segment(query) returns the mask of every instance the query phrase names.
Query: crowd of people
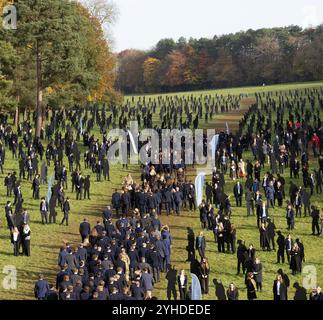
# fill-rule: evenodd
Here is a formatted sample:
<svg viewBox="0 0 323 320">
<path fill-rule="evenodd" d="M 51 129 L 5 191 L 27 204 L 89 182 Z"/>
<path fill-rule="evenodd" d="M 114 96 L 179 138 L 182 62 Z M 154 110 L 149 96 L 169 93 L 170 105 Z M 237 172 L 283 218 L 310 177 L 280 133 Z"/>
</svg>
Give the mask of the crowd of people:
<svg viewBox="0 0 323 320">
<path fill-rule="evenodd" d="M 318 91 L 305 90 L 302 95 L 296 93 L 287 97 L 279 93 L 256 94 L 256 102 L 242 118 L 237 134 L 221 132 L 215 155 L 214 167 L 211 179 L 205 183 L 205 196 L 201 203 L 196 203 L 195 186 L 187 172 L 190 168 L 184 161 L 180 164 L 156 164 L 148 163 L 141 166 L 140 182 L 135 182 L 130 173 L 124 178 L 121 188 L 113 191 L 110 205 L 102 212 L 102 220 L 92 227 L 86 219 L 80 225 L 80 245 L 76 248 L 66 242 L 59 252 L 58 264 L 60 271 L 57 276 L 56 285 L 50 286 L 42 274 L 35 287 L 35 296 L 40 299 L 51 297 L 68 300 L 81 299 L 153 299 L 154 286 L 165 276 L 168 282 L 167 297 L 177 297 L 175 286 L 177 285 L 181 300 L 190 298 L 189 282 L 184 270 L 177 272 L 171 262 L 172 243 L 171 226 L 163 225 L 160 220 L 161 215 L 181 215 L 183 209 L 192 215 L 198 208 L 201 227 L 200 234 L 192 239 L 192 229 L 188 236 L 189 244 L 187 249 L 192 272 L 198 276 L 203 294 L 209 294 L 209 279 L 211 267 L 207 255 L 207 244 L 204 233 L 212 231 L 219 253 L 237 254 L 237 275 L 243 270 L 248 299 L 255 299 L 262 289 L 263 275 L 262 263 L 257 255 L 253 244 L 246 246 L 244 241 L 238 237 L 239 227 L 232 222 L 235 216 L 235 208 L 246 207 L 246 219 L 255 216 L 255 226 L 259 231 L 259 249 L 266 251 L 277 251 L 277 263 L 288 263 L 293 275 L 301 272 L 305 256 L 304 243 L 298 238 L 292 239 L 301 217 L 312 217 L 312 235 L 323 235 L 323 211 L 311 202 L 312 195 L 322 193 L 323 158 L 322 153 L 322 128 L 320 117 L 313 111 L 322 109 L 322 97 Z M 8 201 L 5 210 L 7 223 L 16 257 L 21 253 L 29 257 L 31 236 L 29 214 L 23 203 L 22 186 L 25 179 L 31 182 L 34 200 L 39 200 L 39 217 L 42 224 L 55 223 L 59 209 L 64 217 L 59 223 L 68 225 L 71 208 L 70 199 L 66 194 L 69 189 L 75 194 L 75 201 L 91 199 L 91 176 L 95 176 L 96 181 L 110 180 L 110 165 L 106 154 L 115 141 L 106 135 L 109 127 L 127 128 L 128 120 L 136 120 L 144 126 L 153 127 L 153 115 L 159 106 L 161 126 L 154 126 L 158 130 L 173 125 L 180 128 L 197 127 L 199 119 L 206 121 L 220 111 L 210 104 L 210 99 L 190 99 L 176 98 L 128 102 L 120 108 L 111 107 L 109 111 L 95 107 L 74 110 L 61 110 L 45 116 L 52 119 L 38 138 L 33 138 L 33 131 L 29 121 L 25 121 L 19 125 L 17 133 L 7 129 L 7 117 L 1 117 L 0 137 L 4 144 L 0 145 L 0 167 L 2 171 L 6 156 L 6 147 L 11 151 L 13 161 L 19 162 L 19 179 L 16 172 L 10 172 L 4 179 L 8 199 L 14 195 L 14 202 Z M 282 300 L 286 297 L 284 274 L 278 272 L 274 287 L 273 296 Z M 277 230 L 273 216 L 276 209 L 286 207 L 286 236 L 282 230 Z M 239 299 L 239 290 L 235 284 L 231 283 L 225 295 L 229 299 Z M 91 132 L 97 124 L 103 137 L 101 142 Z M 183 143 L 179 152 L 184 154 L 187 147 L 194 153 L 194 146 L 187 146 Z M 222 293 L 221 282 L 215 280 L 214 285 Z M 286 177 L 289 170 L 289 189 L 287 192 Z M 53 165 L 53 176 L 49 180 L 48 173 Z M 235 184 L 228 194 L 228 182 Z M 82 165 L 80 147 L 81 143 L 84 153 Z M 231 202 L 231 192 L 235 200 L 235 207 Z M 220 107 L 221 112 L 230 111 L 225 107 Z M 86 171 L 91 174 L 82 174 L 81 167 Z M 59 128 L 66 128 L 65 136 Z M 298 182 L 302 171 L 302 184 Z M 311 108 L 306 108 L 306 98 Z M 199 261 L 195 255 L 195 249 L 199 255 Z M 283 117 L 288 113 L 288 121 Z M 208 147 L 204 141 L 204 151 Z M 233 98 L 228 97 L 229 105 Z M 39 170 L 39 158 L 42 163 Z M 41 197 L 46 190 L 46 197 Z"/>
</svg>

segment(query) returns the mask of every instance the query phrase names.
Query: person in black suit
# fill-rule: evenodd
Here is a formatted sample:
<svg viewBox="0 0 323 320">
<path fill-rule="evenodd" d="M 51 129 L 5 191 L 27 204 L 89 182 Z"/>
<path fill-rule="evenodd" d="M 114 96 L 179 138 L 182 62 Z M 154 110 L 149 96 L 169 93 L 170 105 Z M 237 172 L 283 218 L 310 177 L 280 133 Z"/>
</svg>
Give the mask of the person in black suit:
<svg viewBox="0 0 323 320">
<path fill-rule="evenodd" d="M 273 221 L 269 218 L 267 220 L 267 228 L 266 226 L 267 231 L 267 235 L 269 243 L 270 244 L 271 242 L 272 246 L 272 249 L 275 250 L 275 233 L 276 227 Z"/>
<path fill-rule="evenodd" d="M 79 231 L 81 236 L 82 241 L 83 243 L 85 239 L 89 237 L 91 230 L 90 224 L 85 217 L 82 223 L 80 223 Z"/>
<path fill-rule="evenodd" d="M 245 273 L 245 265 L 247 249 L 243 241 L 242 240 L 238 240 L 237 257 L 237 275 L 241 274 L 240 273 L 240 268 L 242 265 L 242 269 L 244 275 Z"/>
<path fill-rule="evenodd" d="M 171 296 L 173 293 L 174 300 L 177 300 L 176 282 L 177 276 L 177 271 L 174 266 L 170 266 L 169 270 L 168 270 L 166 275 L 167 285 L 167 296 L 168 300 L 171 300 Z"/>
<path fill-rule="evenodd" d="M 57 203 L 56 197 L 52 195 L 49 202 L 49 222 L 50 224 L 53 223 L 57 224 L 56 223 L 56 214 L 57 216 L 56 207 L 56 201 Z"/>
<path fill-rule="evenodd" d="M 10 201 L 7 201 L 7 203 L 5 207 L 5 212 L 7 223 L 8 229 L 11 230 L 14 228 L 14 223 L 13 212 L 12 208 L 11 203 Z"/>
<path fill-rule="evenodd" d="M 319 209 L 314 206 L 311 206 L 312 212 L 311 210 L 312 224 L 312 235 L 315 235 L 315 230 L 317 231 L 317 235 L 320 235 L 320 225 L 319 227 L 320 216 Z"/>
<path fill-rule="evenodd" d="M 287 287 L 284 281 L 282 276 L 279 274 L 278 274 L 275 281 L 274 280 L 273 288 L 273 292 L 274 300 L 277 301 L 287 300 Z"/>
<path fill-rule="evenodd" d="M 203 231 L 200 231 L 199 237 L 198 235 L 196 238 L 196 248 L 198 251 L 201 258 L 202 260 L 205 256 L 206 242 L 205 237 Z"/>
<path fill-rule="evenodd" d="M 294 218 L 294 209 L 293 211 L 292 206 L 290 203 L 287 208 L 286 217 L 287 225 L 287 229 L 289 230 L 293 230 L 294 228 L 295 221 Z"/>
<path fill-rule="evenodd" d="M 24 255 L 29 257 L 30 255 L 30 246 L 31 232 L 30 228 L 28 224 L 24 224 L 22 228 L 21 237 L 22 244 L 23 254 Z"/>
<path fill-rule="evenodd" d="M 212 203 L 213 193 L 212 186 L 208 183 L 210 182 L 206 182 L 205 195 L 206 193 L 206 202 L 208 203 Z"/>
<path fill-rule="evenodd" d="M 95 167 L 96 177 L 98 182 L 102 181 L 101 180 L 102 166 L 100 159 L 96 164 Z"/>
<path fill-rule="evenodd" d="M 242 206 L 242 202 L 243 190 L 242 186 L 238 180 L 237 182 L 234 186 L 233 191 L 236 201 L 236 205 L 237 207 L 241 207 Z"/>
<path fill-rule="evenodd" d="M 87 175 L 85 179 L 84 180 L 84 197 L 82 198 L 86 199 L 86 195 L 89 201 L 90 199 L 90 175 Z"/>
<path fill-rule="evenodd" d="M 282 234 L 281 231 L 277 231 L 278 236 L 276 242 L 278 246 L 277 255 L 277 263 L 279 264 L 281 260 L 283 264 L 285 261 L 285 238 Z"/>
<path fill-rule="evenodd" d="M 68 196 L 63 204 L 63 213 L 64 215 L 62 221 L 60 225 L 63 225 L 64 222 L 66 222 L 66 226 L 68 226 L 68 221 L 70 209 L 69 197 Z"/>
<path fill-rule="evenodd" d="M 227 299 L 230 300 L 238 300 L 239 296 L 239 292 L 237 286 L 236 288 L 235 284 L 231 283 L 229 286 L 229 287 L 226 293 L 227 295 Z"/>
<path fill-rule="evenodd" d="M 250 244 L 248 249 L 247 250 L 247 255 L 248 259 L 249 259 L 253 262 L 255 261 L 256 251 L 254 247 L 253 248 L 253 244 Z"/>
<path fill-rule="evenodd" d="M 110 176 L 109 169 L 110 171 L 109 161 L 106 157 L 103 161 L 103 173 L 104 179 L 110 181 Z"/>
<path fill-rule="evenodd" d="M 12 181 L 12 175 L 11 173 L 7 173 L 9 174 L 5 177 L 4 184 L 6 186 L 7 192 L 7 197 L 11 197 L 12 193 L 13 186 Z"/>
<path fill-rule="evenodd" d="M 121 199 L 120 193 L 118 193 L 118 189 L 115 189 L 115 191 L 112 195 L 112 206 L 115 210 L 116 211 L 116 215 L 117 219 L 118 219 L 120 215 Z"/>
<path fill-rule="evenodd" d="M 40 203 L 40 212 L 41 214 L 42 224 L 48 223 L 48 215 L 49 207 L 47 202 L 43 196 Z"/>
<path fill-rule="evenodd" d="M 187 277 L 184 269 L 182 269 L 177 277 L 177 281 L 180 295 L 180 300 L 186 300 L 187 294 Z"/>
<path fill-rule="evenodd" d="M 285 241 L 285 248 L 288 261 L 288 263 L 290 263 L 290 259 L 291 253 L 294 243 L 290 234 L 289 233 Z"/>
<path fill-rule="evenodd" d="M 202 260 L 199 267 L 199 276 L 202 292 L 202 294 L 208 294 L 209 286 L 209 275 L 210 269 L 208 261 L 206 258 L 202 258 Z"/>
</svg>

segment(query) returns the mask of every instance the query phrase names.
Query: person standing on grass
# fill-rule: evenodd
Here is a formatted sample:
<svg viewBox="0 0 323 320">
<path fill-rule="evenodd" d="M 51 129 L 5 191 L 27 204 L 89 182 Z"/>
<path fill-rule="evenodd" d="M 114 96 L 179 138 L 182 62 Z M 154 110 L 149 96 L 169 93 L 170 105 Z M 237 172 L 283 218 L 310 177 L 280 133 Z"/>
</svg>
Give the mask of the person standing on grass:
<svg viewBox="0 0 323 320">
<path fill-rule="evenodd" d="M 198 235 L 196 238 L 196 250 L 198 250 L 200 257 L 202 260 L 205 256 L 206 242 L 205 237 L 203 231 L 200 231 L 199 237 Z"/>
<path fill-rule="evenodd" d="M 277 263 L 279 264 L 281 260 L 283 264 L 285 261 L 285 238 L 282 234 L 281 231 L 277 231 L 278 236 L 277 241 L 276 240 L 278 246 L 277 255 Z"/>
<path fill-rule="evenodd" d="M 7 223 L 8 229 L 11 230 L 14 228 L 14 221 L 13 212 L 12 208 L 11 203 L 10 201 L 7 201 L 7 203 L 5 207 L 5 212 Z"/>
<path fill-rule="evenodd" d="M 47 202 L 43 196 L 40 203 L 40 210 L 42 222 L 42 224 L 48 223 L 48 217 L 49 207 Z"/>
<path fill-rule="evenodd" d="M 68 226 L 68 221 L 69 217 L 70 207 L 69 197 L 67 197 L 63 204 L 63 213 L 64 215 L 60 225 L 63 225 L 64 222 L 66 222 L 66 226 Z"/>
<path fill-rule="evenodd" d="M 288 204 L 287 209 L 286 215 L 287 225 L 287 229 L 289 230 L 293 230 L 294 228 L 294 210 L 292 209 L 292 205 L 290 204 Z"/>
<path fill-rule="evenodd" d="M 229 286 L 228 290 L 227 291 L 227 296 L 228 300 L 232 300 L 230 301 L 236 300 L 240 300 L 238 299 L 239 297 L 239 293 L 238 289 L 234 283 L 231 283 Z"/>
<path fill-rule="evenodd" d="M 87 175 L 85 179 L 84 180 L 84 197 L 83 197 L 85 200 L 87 196 L 88 200 L 90 200 L 90 175 Z"/>
<path fill-rule="evenodd" d="M 28 224 L 24 224 L 26 225 L 23 225 L 22 233 L 21 238 L 22 236 L 22 243 L 23 255 L 28 256 L 29 258 L 30 254 L 30 246 L 31 232 L 30 228 Z"/>
<path fill-rule="evenodd" d="M 243 191 L 242 184 L 241 186 L 240 181 L 236 181 L 238 182 L 234 185 L 233 191 L 236 201 L 236 205 L 237 207 L 241 207 L 242 205 L 242 201 Z"/>
<path fill-rule="evenodd" d="M 13 184 L 12 181 L 12 175 L 13 174 L 9 173 L 8 174 L 5 178 L 4 182 L 4 186 L 6 186 L 7 192 L 7 197 L 11 197 L 12 193 Z"/>
<path fill-rule="evenodd" d="M 207 224 L 208 218 L 207 208 L 204 202 L 204 199 L 200 205 L 199 204 L 200 218 L 201 228 L 205 230 L 207 228 Z"/>
<path fill-rule="evenodd" d="M 79 231 L 81 236 L 81 238 L 83 243 L 86 238 L 90 238 L 89 237 L 91 231 L 91 227 L 89 222 L 88 222 L 86 218 L 85 217 L 82 223 L 80 223 Z"/>
<path fill-rule="evenodd" d="M 186 300 L 187 292 L 187 277 L 183 268 L 180 272 L 180 275 L 177 276 L 177 279 L 180 296 L 180 300 Z"/>
<path fill-rule="evenodd" d="M 48 282 L 44 278 L 42 274 L 39 275 L 39 280 L 35 283 L 34 292 L 35 298 L 39 300 L 46 300 L 48 295 L 49 292 L 50 294 L 50 290 Z"/>
<path fill-rule="evenodd" d="M 320 216 L 319 209 L 314 206 L 311 206 L 312 212 L 311 210 L 312 224 L 312 235 L 315 235 L 315 230 L 317 231 L 317 235 L 320 235 L 320 225 L 319 227 Z"/>
<path fill-rule="evenodd" d="M 14 227 L 12 231 L 12 235 L 11 235 L 13 246 L 14 252 L 14 256 L 19 256 L 20 253 L 21 237 L 20 233 L 17 227 Z"/>
<path fill-rule="evenodd" d="M 248 300 L 252 300 L 257 299 L 256 288 L 257 286 L 252 272 L 248 272 L 246 281 L 247 291 L 247 298 Z"/>
<path fill-rule="evenodd" d="M 202 292 L 202 294 L 208 294 L 209 288 L 209 275 L 210 269 L 209 264 L 207 258 L 203 258 L 200 264 L 199 269 L 199 276 Z"/>
<path fill-rule="evenodd" d="M 262 291 L 263 274 L 262 270 L 263 271 L 262 263 L 261 263 L 259 258 L 256 258 L 253 268 L 254 271 L 253 271 L 255 282 L 256 280 L 256 285 L 257 291 Z"/>
<path fill-rule="evenodd" d="M 292 274 L 295 275 L 301 272 L 302 266 L 301 254 L 300 249 L 297 243 L 294 243 L 293 247 L 291 251 L 290 268 L 292 270 Z"/>
<path fill-rule="evenodd" d="M 276 301 L 280 301 L 287 300 L 287 287 L 281 274 L 278 274 L 276 278 L 276 280 L 274 280 L 273 288 L 273 292 L 274 300 Z"/>
</svg>

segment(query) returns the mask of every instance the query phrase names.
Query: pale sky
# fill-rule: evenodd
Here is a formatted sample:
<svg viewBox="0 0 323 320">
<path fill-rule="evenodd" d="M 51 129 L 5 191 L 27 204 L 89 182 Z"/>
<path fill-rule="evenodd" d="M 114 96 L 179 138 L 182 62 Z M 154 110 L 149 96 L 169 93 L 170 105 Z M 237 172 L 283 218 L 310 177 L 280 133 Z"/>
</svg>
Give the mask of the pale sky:
<svg viewBox="0 0 323 320">
<path fill-rule="evenodd" d="M 323 23 L 323 0 L 200 0 L 114 0 L 119 10 L 118 20 L 111 30 L 114 40 L 114 51 L 118 52 L 128 48 L 143 49 L 151 49 L 161 38 L 172 38 L 176 40 L 182 36 L 188 39 L 191 37 L 196 38 L 206 37 L 211 38 L 215 35 L 220 35 L 228 33 L 232 33 L 251 28 L 256 29 L 264 27 L 276 27 L 294 24 L 306 27 Z"/>
</svg>

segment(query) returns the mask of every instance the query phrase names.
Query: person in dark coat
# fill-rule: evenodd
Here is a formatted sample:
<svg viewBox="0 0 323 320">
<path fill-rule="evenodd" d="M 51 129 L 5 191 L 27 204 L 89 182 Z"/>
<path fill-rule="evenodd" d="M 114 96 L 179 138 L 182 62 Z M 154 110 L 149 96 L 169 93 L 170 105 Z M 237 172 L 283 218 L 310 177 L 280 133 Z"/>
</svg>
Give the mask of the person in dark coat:
<svg viewBox="0 0 323 320">
<path fill-rule="evenodd" d="M 250 271 L 247 275 L 246 283 L 247 291 L 247 298 L 248 300 L 252 300 L 257 299 L 256 290 L 256 283 L 254 279 L 253 273 L 251 272 Z"/>
<path fill-rule="evenodd" d="M 268 240 L 269 244 L 269 249 L 270 247 L 270 242 L 273 250 L 275 250 L 275 233 L 276 227 L 273 221 L 269 218 L 267 220 L 267 225 L 266 227 Z"/>
<path fill-rule="evenodd" d="M 152 275 L 148 273 L 148 269 L 146 268 L 144 268 L 141 277 L 141 285 L 145 293 L 145 299 L 151 299 L 152 295 L 152 292 L 154 288 L 154 281 Z"/>
<path fill-rule="evenodd" d="M 294 222 L 294 209 L 293 211 L 292 206 L 290 203 L 287 208 L 286 217 L 287 225 L 287 229 L 289 230 L 293 230 L 294 228 L 295 223 Z"/>
<path fill-rule="evenodd" d="M 187 292 L 187 277 L 184 269 L 182 269 L 177 277 L 178 288 L 179 290 L 180 296 L 180 300 L 186 300 Z"/>
<path fill-rule="evenodd" d="M 229 287 L 226 293 L 227 295 L 227 299 L 230 300 L 239 300 L 239 293 L 238 288 L 234 285 L 236 284 L 231 283 L 229 286 Z"/>
<path fill-rule="evenodd" d="M 280 261 L 283 263 L 285 262 L 285 238 L 282 234 L 281 231 L 277 231 L 278 236 L 276 241 L 278 246 L 277 253 L 277 262 L 279 265 Z"/>
<path fill-rule="evenodd" d="M 12 208 L 11 203 L 10 201 L 7 201 L 7 203 L 5 207 L 5 212 L 7 223 L 8 229 L 11 230 L 14 228 L 14 223 L 13 212 Z"/>
<path fill-rule="evenodd" d="M 262 267 L 262 263 L 261 263 L 259 258 L 256 258 L 253 268 L 253 272 L 255 281 L 256 281 L 256 285 L 257 291 L 262 291 L 262 287 L 263 277 L 262 272 L 263 268 Z"/>
<path fill-rule="evenodd" d="M 91 231 L 91 227 L 89 222 L 88 222 L 86 218 L 85 217 L 82 223 L 80 223 L 79 231 L 81 236 L 82 241 L 83 243 L 85 239 L 89 237 Z"/>
<path fill-rule="evenodd" d="M 4 186 L 6 186 L 7 193 L 7 197 L 11 197 L 12 193 L 13 186 L 12 175 L 13 174 L 9 173 L 8 174 L 5 178 L 4 182 Z"/>
<path fill-rule="evenodd" d="M 121 198 L 120 194 L 119 194 L 117 189 L 115 189 L 115 191 L 112 195 L 112 207 L 115 209 L 116 213 L 116 217 L 119 218 L 120 212 L 121 202 Z"/>
<path fill-rule="evenodd" d="M 202 230 L 197 238 L 196 236 L 196 240 L 195 247 L 196 245 L 196 250 L 198 250 L 199 254 L 201 258 L 201 259 L 205 257 L 206 242 L 203 231 Z"/>
<path fill-rule="evenodd" d="M 170 266 L 169 270 L 168 270 L 166 275 L 167 285 L 167 299 L 171 301 L 171 297 L 173 294 L 174 300 L 177 300 L 176 282 L 177 276 L 177 271 L 174 266 Z"/>
<path fill-rule="evenodd" d="M 46 281 L 41 273 L 38 280 L 35 284 L 34 291 L 35 298 L 39 300 L 46 300 L 50 291 L 49 285 L 47 281 L 47 279 Z"/>
<path fill-rule="evenodd" d="M 261 247 L 264 252 L 266 248 L 268 250 L 270 250 L 270 247 L 269 242 L 267 229 L 264 223 L 262 223 L 260 229 L 259 228 L 260 238 L 260 247 Z"/>
<path fill-rule="evenodd" d="M 209 286 L 209 275 L 210 269 L 208 261 L 206 258 L 202 258 L 202 260 L 199 267 L 199 278 L 201 286 L 202 292 L 202 294 L 208 294 Z"/>
<path fill-rule="evenodd" d="M 90 175 L 87 175 L 85 179 L 84 180 L 84 197 L 83 197 L 85 200 L 87 196 L 88 200 L 90 200 L 90 184 L 91 186 L 90 179 Z"/>
<path fill-rule="evenodd" d="M 238 180 L 237 182 L 234 186 L 233 190 L 234 196 L 236 200 L 236 205 L 237 207 L 241 207 L 242 206 L 242 202 L 243 190 L 242 186 Z"/>
<path fill-rule="evenodd" d="M 208 217 L 206 205 L 205 204 L 203 200 L 199 207 L 200 215 L 200 219 L 201 227 L 202 229 L 206 229 L 207 227 Z"/>
<path fill-rule="evenodd" d="M 31 232 L 30 228 L 28 224 L 24 224 L 22 228 L 21 237 L 22 244 L 23 254 L 24 255 L 29 257 L 30 255 L 30 246 Z"/>
<path fill-rule="evenodd" d="M 110 169 L 109 162 L 107 158 L 106 157 L 103 161 L 103 173 L 104 179 L 110 181 Z"/>
<path fill-rule="evenodd" d="M 56 215 L 57 217 L 56 206 L 57 199 L 56 197 L 52 195 L 49 202 L 49 221 L 50 225 L 52 223 L 56 224 Z"/>
<path fill-rule="evenodd" d="M 294 243 L 293 247 L 291 251 L 290 268 L 292 270 L 292 274 L 294 275 L 301 272 L 302 268 L 302 264 L 301 255 L 300 249 L 297 243 Z"/>
<path fill-rule="evenodd" d="M 312 235 L 315 235 L 315 230 L 317 233 L 317 235 L 320 235 L 320 228 L 319 223 L 320 219 L 320 215 L 319 208 L 318 210 L 315 206 L 311 206 L 312 212 L 311 210 L 312 224 Z"/>
<path fill-rule="evenodd" d="M 213 192 L 212 187 L 209 183 L 210 182 L 206 182 L 205 195 L 206 193 L 206 202 L 209 203 L 207 204 L 212 203 Z"/>
<path fill-rule="evenodd" d="M 49 207 L 47 202 L 43 196 L 40 203 L 40 212 L 41 214 L 42 224 L 48 223 L 48 215 Z"/>
<path fill-rule="evenodd" d="M 237 275 L 241 274 L 240 273 L 240 268 L 242 265 L 242 269 L 244 275 L 245 273 L 245 264 L 247 249 L 245 245 L 242 240 L 238 240 L 237 257 Z"/>
<path fill-rule="evenodd" d="M 273 292 L 274 300 L 276 301 L 280 301 L 287 300 L 287 287 L 283 279 L 282 275 L 278 274 L 275 281 L 274 280 L 273 288 Z"/>
<path fill-rule="evenodd" d="M 68 220 L 69 216 L 70 208 L 69 198 L 67 197 L 63 205 L 63 213 L 64 215 L 62 221 L 60 225 L 63 225 L 64 222 L 66 222 L 66 226 L 68 226 Z"/>
</svg>

